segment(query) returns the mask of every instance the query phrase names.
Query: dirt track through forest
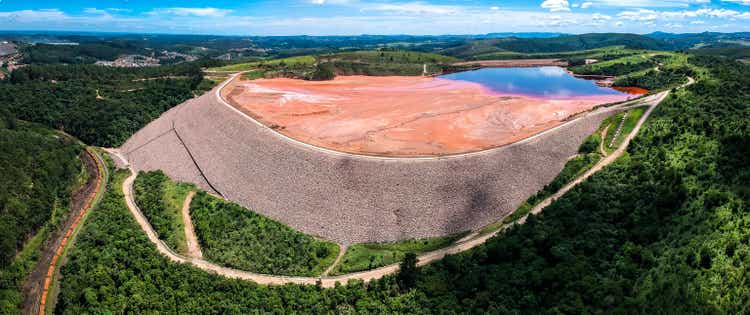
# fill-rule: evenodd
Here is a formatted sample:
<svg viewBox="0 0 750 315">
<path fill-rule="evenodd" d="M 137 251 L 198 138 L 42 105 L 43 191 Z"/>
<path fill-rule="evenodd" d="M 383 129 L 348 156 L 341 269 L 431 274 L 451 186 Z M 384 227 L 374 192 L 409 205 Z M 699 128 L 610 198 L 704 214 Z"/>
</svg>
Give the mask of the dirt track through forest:
<svg viewBox="0 0 750 315">
<path fill-rule="evenodd" d="M 281 285 L 290 283 L 311 285 L 319 283 L 324 287 L 333 287 L 337 282 L 342 283 L 355 279 L 367 282 L 397 272 L 399 267 L 398 263 L 367 271 L 332 277 L 297 277 L 279 276 L 259 274 L 220 266 L 202 259 L 184 257 L 171 250 L 157 235 L 134 201 L 132 186 L 137 173 L 131 169 L 131 175 L 123 183 L 122 187 L 128 208 L 151 242 L 155 244 L 159 251 L 173 262 L 188 263 L 200 269 L 228 277 L 249 280 L 260 284 Z M 627 109 L 645 105 L 649 107 L 630 134 L 625 138 L 618 149 L 554 194 L 541 202 L 531 210 L 529 214 L 538 214 L 547 206 L 577 185 L 616 160 L 626 149 L 630 142 L 659 103 L 668 96 L 669 91 L 664 91 L 644 100 L 638 104 L 621 107 Z M 443 258 L 447 255 L 459 253 L 483 244 L 489 239 L 515 224 L 523 224 L 529 215 L 526 215 L 515 222 L 505 225 L 494 232 L 483 235 L 476 232 L 472 233 L 470 238 L 465 238 L 451 246 L 423 254 L 418 256 L 418 265 L 424 265 Z M 694 83 L 690 77 L 687 85 Z"/>
<path fill-rule="evenodd" d="M 185 230 L 187 248 L 189 257 L 202 258 L 203 256 L 198 240 L 197 236 L 194 229 L 190 215 L 190 206 L 193 198 L 196 193 L 195 191 L 190 191 L 186 197 L 181 211 L 182 217 L 184 224 L 184 232 Z"/>
<path fill-rule="evenodd" d="M 57 231 L 53 232 L 51 238 L 45 242 L 41 251 L 41 256 L 38 260 L 37 264 L 26 279 L 22 285 L 22 297 L 21 314 L 37 314 L 40 304 L 41 297 L 44 285 L 44 280 L 48 269 L 57 248 L 59 247 L 65 232 L 73 223 L 77 215 L 83 207 L 88 196 L 92 193 L 96 186 L 97 172 L 95 162 L 86 154 L 82 154 L 81 159 L 88 173 L 86 184 L 73 193 L 71 200 L 71 210 L 63 222 L 62 226 Z"/>
<path fill-rule="evenodd" d="M 63 251 L 82 219 L 93 206 L 105 180 L 103 173 L 102 163 L 95 153 L 90 153 L 87 148 L 82 159 L 89 173 L 86 185 L 75 194 L 73 200 L 73 208 L 78 210 L 71 211 L 62 227 L 49 240 L 35 268 L 25 282 L 22 288 L 23 298 L 21 314 L 45 314 L 47 305 L 48 296 L 51 292 L 51 283 L 57 269 L 64 260 Z"/>
</svg>

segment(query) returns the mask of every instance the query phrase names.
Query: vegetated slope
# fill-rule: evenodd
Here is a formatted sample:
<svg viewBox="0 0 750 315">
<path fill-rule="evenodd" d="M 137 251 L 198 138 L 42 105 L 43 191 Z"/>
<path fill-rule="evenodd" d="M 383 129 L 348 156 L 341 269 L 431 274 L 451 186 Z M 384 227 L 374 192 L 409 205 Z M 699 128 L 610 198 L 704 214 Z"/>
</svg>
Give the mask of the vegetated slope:
<svg viewBox="0 0 750 315">
<path fill-rule="evenodd" d="M 750 98 L 750 68 L 718 59 L 692 58 L 691 62 L 711 69 L 713 80 L 701 80 L 693 86 L 662 103 L 629 150 L 629 154 L 555 202 L 540 216 L 488 243 L 486 249 L 451 258 L 424 270 L 420 282 L 439 307 L 455 309 L 518 311 L 522 313 L 615 313 L 630 312 L 692 314 L 747 312 L 746 296 L 748 239 L 750 235 L 746 220 L 750 166 L 745 162 L 750 138 L 750 113 L 746 105 Z M 456 288 L 444 287 L 440 283 L 449 283 Z"/>
<path fill-rule="evenodd" d="M 582 74 L 586 75 L 593 74 L 601 75 L 616 76 L 644 70 L 657 66 L 661 58 L 651 57 L 645 54 L 639 55 L 626 57 L 584 65 L 581 65 L 570 68 L 570 70 L 577 74 Z"/>
<path fill-rule="evenodd" d="M 194 198 L 190 207 L 190 212 L 204 256 L 208 260 L 235 268 L 261 273 L 283 275 L 319 275 L 334 261 L 338 253 L 338 246 L 334 243 L 318 240 L 295 230 L 278 222 L 269 219 L 236 204 L 224 201 L 200 191 Z"/>
<path fill-rule="evenodd" d="M 734 59 L 746 59 L 750 58 L 750 47 L 744 46 L 737 47 L 736 45 L 731 47 L 711 48 L 702 48 L 689 51 L 694 54 L 701 55 L 717 56 L 721 56 L 728 57 Z"/>
<path fill-rule="evenodd" d="M 602 33 L 574 35 L 551 38 L 516 38 L 510 37 L 506 38 L 469 41 L 465 45 L 452 47 L 439 52 L 443 54 L 459 57 L 467 57 L 501 51 L 508 51 L 520 53 L 547 53 L 593 49 L 610 46 L 625 46 L 629 48 L 656 50 L 668 50 L 674 47 L 661 39 L 656 39 L 634 34 Z"/>
<path fill-rule="evenodd" d="M 704 78 L 662 103 L 630 147 L 629 154 L 569 192 L 538 215 L 472 251 L 445 259 L 417 271 L 415 287 L 398 286 L 391 276 L 367 286 L 356 284 L 329 290 L 292 286 L 263 288 L 249 283 L 219 278 L 186 266 L 168 263 L 153 248 L 125 210 L 120 193 L 110 192 L 101 210 L 93 213 L 64 271 L 60 314 L 113 310 L 136 312 L 152 311 L 194 313 L 268 311 L 318 313 L 351 311 L 415 313 L 419 312 L 496 313 L 746 313 L 748 255 L 750 234 L 746 218 L 749 197 L 750 167 L 746 160 L 750 143 L 750 81 L 750 67 L 709 57 L 690 58 L 693 65 L 710 68 L 712 78 Z M 117 279 L 127 279 L 127 285 Z"/>
<path fill-rule="evenodd" d="M 9 79 L 0 82 L 0 102 L 13 114 L 20 119 L 41 123 L 53 128 L 62 129 L 89 144 L 101 146 L 117 146 L 142 127 L 168 109 L 194 96 L 194 91 L 207 89 L 211 86 L 202 85 L 203 80 L 199 64 L 180 64 L 182 65 L 129 69 L 81 65 L 32 65 L 15 70 Z"/>
<path fill-rule="evenodd" d="M 413 253 L 418 254 L 435 250 L 449 246 L 463 237 L 469 232 L 446 236 L 422 239 L 412 239 L 395 242 L 354 244 L 348 247 L 346 252 L 339 263 L 333 271 L 333 274 L 346 274 L 354 272 L 373 269 L 402 261 L 407 253 Z"/>
<path fill-rule="evenodd" d="M 472 60 L 495 60 L 518 59 L 559 59 L 567 61 L 570 66 L 583 65 L 587 59 L 595 59 L 601 61 L 609 60 L 636 55 L 644 54 L 649 52 L 648 50 L 627 48 L 624 46 L 609 46 L 605 47 L 586 50 L 534 53 L 524 53 L 508 51 L 502 51 L 473 55 L 466 58 Z"/>
<path fill-rule="evenodd" d="M 346 75 L 371 75 L 375 76 L 394 75 L 408 75 L 412 76 L 426 74 L 437 74 L 450 71 L 454 71 L 456 67 L 450 64 L 460 60 L 455 58 L 438 54 L 409 51 L 396 51 L 384 49 L 376 51 L 358 51 L 319 55 L 315 56 L 302 56 L 235 64 L 209 69 L 209 71 L 245 71 L 252 70 L 250 78 L 263 78 L 286 77 L 311 80 L 331 79 L 335 74 Z M 321 72 L 327 72 L 333 75 L 321 76 Z"/>
<path fill-rule="evenodd" d="M 20 284 L 34 266 L 39 255 L 38 249 L 50 232 L 54 230 L 70 209 L 70 195 L 81 171 L 81 165 L 78 156 L 82 149 L 79 145 L 42 126 L 17 121 L 6 113 L 0 112 L 0 231 L 0 314 L 12 314 L 17 312 L 21 298 L 20 293 Z"/>
<path fill-rule="evenodd" d="M 656 90 L 677 87 L 687 82 L 687 78 L 702 75 L 704 70 L 688 63 L 686 54 L 662 52 L 642 52 L 641 54 L 588 64 L 568 68 L 576 74 L 617 76 L 612 86 L 625 87 L 639 87 L 651 90 Z"/>
<path fill-rule="evenodd" d="M 154 171 L 152 172 L 140 172 L 134 183 L 134 191 L 137 204 L 154 229 L 170 248 L 174 249 L 177 253 L 187 253 L 187 248 L 183 221 L 181 214 L 182 205 L 189 191 L 197 189 L 192 184 L 182 183 L 176 183 L 172 181 L 161 171 Z"/>
<path fill-rule="evenodd" d="M 414 294 L 400 296 L 391 277 L 380 285 L 377 296 L 369 294 L 363 285 L 343 286 L 333 290 L 322 290 L 315 287 L 286 286 L 270 287 L 257 285 L 251 282 L 228 279 L 193 268 L 188 265 L 172 263 L 159 254 L 140 229 L 126 208 L 120 187 L 128 172 L 112 172 L 114 178 L 109 182 L 107 192 L 97 211 L 92 212 L 69 255 L 70 260 L 62 269 L 61 293 L 55 312 L 59 314 L 79 314 L 89 312 L 115 312 L 134 313 L 155 312 L 177 314 L 231 313 L 239 314 L 271 312 L 276 313 L 309 313 L 326 314 L 330 312 L 352 310 L 358 303 L 360 309 L 374 311 L 399 311 L 405 313 L 419 312 L 419 305 L 414 303 Z M 392 307 L 380 305 L 378 299 L 394 299 Z"/>
<path fill-rule="evenodd" d="M 644 35 L 646 36 L 659 39 L 660 39 L 675 47 L 673 49 L 684 49 L 708 47 L 718 47 L 740 43 L 750 43 L 750 33 L 746 32 L 728 33 L 707 32 L 697 33 L 675 34 L 659 32 Z"/>
</svg>

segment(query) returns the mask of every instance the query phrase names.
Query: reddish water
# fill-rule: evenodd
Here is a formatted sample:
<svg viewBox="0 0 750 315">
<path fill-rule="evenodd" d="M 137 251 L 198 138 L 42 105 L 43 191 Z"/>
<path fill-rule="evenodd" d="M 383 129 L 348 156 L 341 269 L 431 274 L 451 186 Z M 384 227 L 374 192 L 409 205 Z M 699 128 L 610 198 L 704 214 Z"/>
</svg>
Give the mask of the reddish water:
<svg viewBox="0 0 750 315">
<path fill-rule="evenodd" d="M 611 87 L 614 89 L 621 92 L 633 95 L 643 95 L 649 93 L 649 90 L 647 89 L 642 88 L 638 87 Z"/>
</svg>

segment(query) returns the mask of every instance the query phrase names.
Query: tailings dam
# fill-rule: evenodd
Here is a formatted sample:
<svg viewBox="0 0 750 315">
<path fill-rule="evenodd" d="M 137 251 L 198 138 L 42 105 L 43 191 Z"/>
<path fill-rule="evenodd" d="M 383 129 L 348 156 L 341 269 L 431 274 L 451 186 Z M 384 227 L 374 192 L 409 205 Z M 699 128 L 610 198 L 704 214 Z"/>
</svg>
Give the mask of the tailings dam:
<svg viewBox="0 0 750 315">
<path fill-rule="evenodd" d="M 131 137 L 120 149 L 135 170 L 161 169 L 173 179 L 195 183 L 228 199 L 307 233 L 344 243 L 383 241 L 444 235 L 478 228 L 501 219 L 514 210 L 528 197 L 553 179 L 587 136 L 596 130 L 602 120 L 619 109 L 611 107 L 598 108 L 566 121 L 561 119 L 551 127 L 519 141 L 488 149 L 446 156 L 419 157 L 386 157 L 344 153 L 280 133 L 277 127 L 265 125 L 224 100 L 220 95 L 225 83 L 212 91 L 173 108 Z M 622 100 L 623 95 L 611 94 Z"/>
</svg>

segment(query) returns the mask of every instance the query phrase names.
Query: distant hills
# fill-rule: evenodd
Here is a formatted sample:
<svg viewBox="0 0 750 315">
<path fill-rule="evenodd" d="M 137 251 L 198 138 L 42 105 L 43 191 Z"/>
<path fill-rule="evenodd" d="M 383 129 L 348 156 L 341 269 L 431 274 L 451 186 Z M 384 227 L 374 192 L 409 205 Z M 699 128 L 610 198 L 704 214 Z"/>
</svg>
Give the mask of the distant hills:
<svg viewBox="0 0 750 315">
<path fill-rule="evenodd" d="M 123 55 L 155 55 L 164 51 L 186 55 L 195 58 L 218 59 L 229 62 L 308 55 L 312 55 L 361 50 L 407 50 L 442 54 L 471 60 L 474 56 L 509 52 L 518 54 L 541 53 L 551 53 L 593 49 L 611 46 L 624 46 L 628 48 L 658 50 L 701 50 L 707 53 L 745 57 L 750 54 L 750 32 L 728 33 L 709 32 L 680 34 L 661 32 L 655 32 L 643 35 L 622 33 L 595 33 L 575 35 L 551 32 L 499 32 L 476 35 L 369 35 L 343 36 L 228 36 L 192 35 L 51 32 L 41 31 L 17 32 L 0 32 L 0 40 L 32 44 L 19 46 L 25 57 L 24 63 L 94 63 L 98 61 L 111 61 Z M 51 43 L 64 43 L 77 44 L 76 47 L 49 47 Z"/>
</svg>

